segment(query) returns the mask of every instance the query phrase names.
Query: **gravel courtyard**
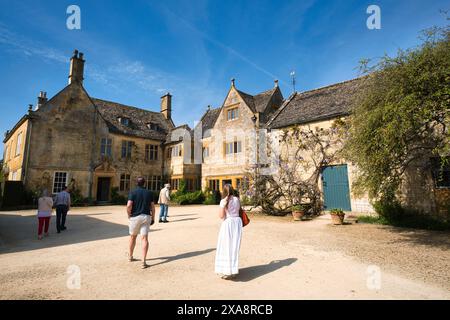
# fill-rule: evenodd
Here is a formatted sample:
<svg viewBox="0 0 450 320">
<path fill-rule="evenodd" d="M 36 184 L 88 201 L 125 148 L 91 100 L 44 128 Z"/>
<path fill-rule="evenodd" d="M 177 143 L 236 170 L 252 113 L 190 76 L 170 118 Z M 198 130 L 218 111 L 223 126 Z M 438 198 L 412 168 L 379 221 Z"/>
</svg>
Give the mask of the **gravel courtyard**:
<svg viewBox="0 0 450 320">
<path fill-rule="evenodd" d="M 216 206 L 170 207 L 170 224 L 154 224 L 150 233 L 149 268 L 142 270 L 139 261 L 130 263 L 126 259 L 128 232 L 125 208 L 120 206 L 76 208 L 69 212 L 66 231 L 56 235 L 54 216 L 51 222 L 50 237 L 38 242 L 36 235 L 37 221 L 34 211 L 0 212 L 0 299 L 450 299 L 450 234 L 445 232 L 431 232 L 364 224 L 332 226 L 328 217 L 324 216 L 311 221 L 293 222 L 290 217 L 280 218 L 249 215 L 252 223 L 244 229 L 240 258 L 240 275 L 234 280 L 223 280 L 214 274 L 215 249 L 220 222 Z M 80 287 L 73 288 L 73 271 L 80 269 Z M 140 258 L 140 241 L 134 257 Z"/>
</svg>

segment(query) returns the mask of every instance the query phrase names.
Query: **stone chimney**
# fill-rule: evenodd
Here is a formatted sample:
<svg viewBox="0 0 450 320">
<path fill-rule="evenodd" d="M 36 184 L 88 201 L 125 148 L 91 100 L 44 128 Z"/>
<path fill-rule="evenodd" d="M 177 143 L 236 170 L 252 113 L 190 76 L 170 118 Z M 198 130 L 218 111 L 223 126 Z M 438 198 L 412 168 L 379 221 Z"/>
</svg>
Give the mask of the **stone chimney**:
<svg viewBox="0 0 450 320">
<path fill-rule="evenodd" d="M 278 80 L 274 80 L 274 86 L 275 88 L 279 86 L 279 81 Z"/>
<path fill-rule="evenodd" d="M 171 110 L 172 112 L 171 100 L 172 96 L 168 92 L 167 94 L 161 97 L 161 112 L 167 120 L 171 120 Z"/>
<path fill-rule="evenodd" d="M 42 91 L 41 90 L 38 97 L 38 101 L 36 107 L 35 111 L 36 110 L 40 110 L 38 109 L 40 108 L 48 101 L 47 97 L 46 92 Z"/>
<path fill-rule="evenodd" d="M 73 55 L 71 58 L 70 62 L 69 83 L 70 84 L 74 82 L 79 82 L 77 83 L 83 84 L 84 74 L 84 64 L 85 60 L 83 60 L 83 53 L 77 51 L 79 50 L 75 50 Z"/>
</svg>

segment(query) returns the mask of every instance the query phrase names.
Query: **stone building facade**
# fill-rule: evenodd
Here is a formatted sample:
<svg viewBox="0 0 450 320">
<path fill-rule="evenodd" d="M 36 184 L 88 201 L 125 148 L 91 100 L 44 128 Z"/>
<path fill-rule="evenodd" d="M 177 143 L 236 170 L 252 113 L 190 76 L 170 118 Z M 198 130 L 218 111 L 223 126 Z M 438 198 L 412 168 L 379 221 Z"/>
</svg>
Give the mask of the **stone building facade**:
<svg viewBox="0 0 450 320">
<path fill-rule="evenodd" d="M 34 190 L 48 189 L 52 193 L 59 192 L 65 184 L 74 190 L 78 190 L 83 197 L 90 198 L 99 202 L 110 200 L 114 187 L 120 193 L 124 195 L 133 187 L 137 176 L 145 176 L 147 180 L 147 189 L 158 191 L 162 184 L 172 179 L 171 175 L 176 174 L 177 179 L 200 179 L 200 165 L 186 165 L 179 163 L 173 171 L 167 161 L 167 151 L 174 143 L 167 144 L 166 141 L 175 127 L 171 117 L 172 112 L 171 95 L 167 94 L 161 98 L 161 112 L 154 112 L 92 97 L 88 94 L 83 85 L 84 58 L 82 53 L 75 51 L 70 61 L 69 84 L 49 100 L 42 91 L 34 110 L 31 106 L 28 112 L 5 137 L 4 170 L 7 180 L 15 180 L 22 181 L 27 189 Z M 199 187 L 198 184 L 192 183 L 191 188 Z M 186 151 L 181 149 L 180 156 Z"/>
<path fill-rule="evenodd" d="M 271 135 L 281 130 L 289 130 L 295 126 L 317 130 L 330 128 L 334 121 L 350 116 L 351 101 L 361 84 L 360 78 L 304 92 L 295 92 L 285 99 L 276 80 L 272 89 L 253 95 L 240 91 L 233 79 L 222 106 L 208 109 L 193 130 L 187 125 L 175 126 L 172 120 L 172 98 L 169 93 L 161 97 L 161 112 L 155 112 L 118 103 L 91 97 L 83 86 L 84 55 L 76 51 L 70 61 L 69 84 L 49 100 L 45 92 L 41 92 L 35 107 L 30 106 L 29 110 L 5 136 L 3 166 L 6 180 L 22 180 L 26 188 L 33 190 L 47 189 L 56 194 L 65 185 L 80 192 L 82 196 L 99 202 L 111 200 L 113 190 L 125 195 L 133 185 L 137 176 L 146 176 L 148 189 L 156 191 L 165 183 L 169 182 L 176 191 L 183 179 L 189 191 L 206 189 L 222 191 L 224 183 L 230 183 L 237 189 L 241 188 L 248 169 L 262 164 L 261 151 L 265 134 Z M 430 159 L 426 159 L 427 166 L 421 165 L 406 172 L 408 176 L 402 192 L 405 204 L 429 212 L 446 212 L 450 197 L 450 170 L 444 171 L 444 181 L 437 181 L 434 167 L 430 165 Z M 325 209 L 339 207 L 348 211 L 365 212 L 374 211 L 366 195 L 357 197 L 351 191 L 357 168 L 343 159 L 338 159 L 322 168 L 319 186 L 323 192 Z"/>
</svg>

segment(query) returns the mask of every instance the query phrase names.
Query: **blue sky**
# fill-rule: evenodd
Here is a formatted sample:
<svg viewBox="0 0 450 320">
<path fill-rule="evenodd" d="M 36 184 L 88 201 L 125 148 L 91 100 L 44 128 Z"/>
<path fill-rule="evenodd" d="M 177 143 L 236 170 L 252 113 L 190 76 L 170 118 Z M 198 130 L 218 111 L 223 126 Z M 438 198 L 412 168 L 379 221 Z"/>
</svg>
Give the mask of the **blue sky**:
<svg viewBox="0 0 450 320">
<path fill-rule="evenodd" d="M 350 0 L 243 1 L 207 0 L 171 1 L 93 1 L 10 1 L 0 0 L 0 129 L 2 133 L 11 128 L 26 111 L 29 103 L 35 104 L 39 90 L 47 91 L 50 98 L 67 84 L 70 56 L 75 48 L 85 53 L 86 65 L 84 85 L 91 96 L 158 111 L 161 96 L 168 91 L 173 95 L 173 117 L 176 124 L 188 123 L 192 127 L 209 105 L 220 106 L 230 85 L 230 79 L 234 77 L 240 90 L 253 94 L 272 88 L 274 78 L 279 79 L 281 88 L 286 97 L 292 92 L 289 73 L 295 69 L 297 76 L 297 90 L 302 91 L 357 77 L 357 62 L 363 58 L 377 58 L 385 53 L 394 54 L 398 48 L 409 48 L 417 45 L 419 31 L 431 26 L 444 24 L 445 20 L 438 10 L 450 8 L 447 0 L 374 1 Z M 366 26 L 367 6 L 375 4 L 381 7 L 381 30 L 369 30 Z M 66 26 L 67 6 L 77 4 L 81 10 L 81 30 L 68 30 Z"/>
</svg>

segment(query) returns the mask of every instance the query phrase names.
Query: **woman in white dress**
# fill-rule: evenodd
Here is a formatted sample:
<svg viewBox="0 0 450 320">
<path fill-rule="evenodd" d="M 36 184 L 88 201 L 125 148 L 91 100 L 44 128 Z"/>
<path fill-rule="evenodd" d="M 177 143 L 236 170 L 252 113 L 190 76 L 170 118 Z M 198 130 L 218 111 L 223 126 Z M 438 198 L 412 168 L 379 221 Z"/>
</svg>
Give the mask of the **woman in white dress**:
<svg viewBox="0 0 450 320">
<path fill-rule="evenodd" d="M 240 202 L 238 197 L 234 196 L 234 192 L 232 186 L 229 184 L 225 184 L 223 190 L 223 195 L 220 204 L 220 209 L 219 216 L 223 221 L 220 228 L 217 246 L 215 264 L 215 272 L 220 275 L 224 279 L 230 279 L 239 273 L 239 252 L 242 234 L 242 221 L 239 214 L 240 206 Z"/>
</svg>

